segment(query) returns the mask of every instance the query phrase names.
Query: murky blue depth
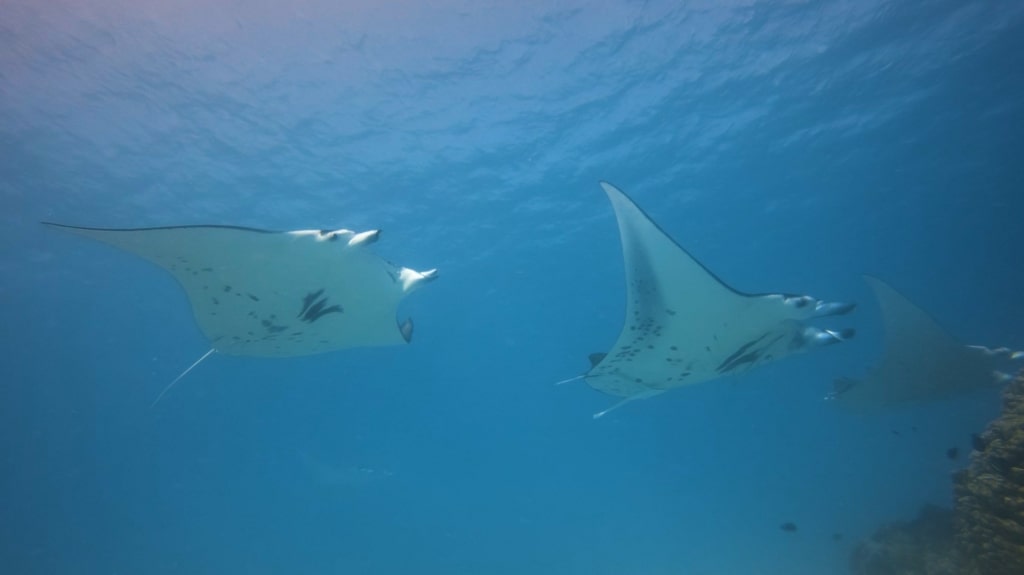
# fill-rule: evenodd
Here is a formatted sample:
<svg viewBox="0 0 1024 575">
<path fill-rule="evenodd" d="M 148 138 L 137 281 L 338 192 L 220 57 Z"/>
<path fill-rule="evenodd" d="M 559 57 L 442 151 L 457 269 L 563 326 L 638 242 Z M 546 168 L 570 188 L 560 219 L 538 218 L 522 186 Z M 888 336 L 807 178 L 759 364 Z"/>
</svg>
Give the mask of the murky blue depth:
<svg viewBox="0 0 1024 575">
<path fill-rule="evenodd" d="M 881 320 L 861 273 L 883 276 L 965 342 L 1023 348 L 1024 238 L 1024 4 L 1017 2 L 596 2 L 327 1 L 261 2 L 122 0 L 5 0 L 0 8 L 0 571 L 12 574 L 335 574 L 842 575 L 852 547 L 886 521 L 912 518 L 923 503 L 951 504 L 950 473 L 967 462 L 945 457 L 947 447 L 970 451 L 970 437 L 998 412 L 998 392 L 860 417 L 823 400 L 837 376 L 862 374 L 881 351 Z M 126 227 L 212 223 L 279 229 L 384 229 L 375 252 L 404 266 L 440 269 L 441 277 L 403 302 L 417 329 L 413 344 L 286 359 L 213 356 L 153 409 L 148 406 L 166 384 L 209 348 L 173 278 L 137 257 L 37 225 L 42 220 L 89 226 Z M 586 370 L 588 353 L 609 349 L 620 330 L 624 307 L 623 265 L 615 216 L 597 181 L 609 180 L 629 193 L 666 231 L 724 280 L 741 290 L 803 293 L 862 304 L 848 319 L 860 332 L 853 342 L 623 407 L 596 422 L 591 415 L 616 401 L 583 384 L 551 385 Z"/>
</svg>

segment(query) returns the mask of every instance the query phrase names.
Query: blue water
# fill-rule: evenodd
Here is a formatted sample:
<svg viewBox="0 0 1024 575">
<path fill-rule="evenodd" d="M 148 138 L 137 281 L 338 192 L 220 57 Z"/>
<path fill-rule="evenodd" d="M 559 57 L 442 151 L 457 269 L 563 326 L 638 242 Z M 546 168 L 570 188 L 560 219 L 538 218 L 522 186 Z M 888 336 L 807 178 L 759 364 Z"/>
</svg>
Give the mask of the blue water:
<svg viewBox="0 0 1024 575">
<path fill-rule="evenodd" d="M 836 376 L 862 374 L 881 352 L 881 319 L 860 273 L 873 273 L 900 289 L 964 342 L 1022 348 L 1024 212 L 1024 3 L 1010 1 L 648 2 L 292 1 L 6 0 L 0 4 L 0 368 L 0 572 L 15 574 L 443 574 L 817 575 L 846 573 L 851 548 L 884 522 L 912 518 L 923 503 L 951 504 L 950 473 L 966 463 L 944 457 L 998 412 L 997 392 L 859 417 L 822 400 Z M 213 356 L 152 410 L 148 406 L 166 383 L 209 348 L 172 277 L 137 257 L 37 225 L 40 220 L 108 227 L 219 223 L 275 229 L 382 228 L 379 255 L 415 269 L 439 268 L 442 277 L 403 302 L 418 325 L 413 344 L 286 359 Z M 738 290 L 804 293 L 862 304 L 848 320 L 860 333 L 852 342 L 625 406 L 596 422 L 590 416 L 615 401 L 583 385 L 551 385 L 586 370 L 588 353 L 609 348 L 620 330 L 624 306 L 623 265 L 614 215 L 597 182 L 603 178 L 623 188 L 677 241 Z"/>
</svg>

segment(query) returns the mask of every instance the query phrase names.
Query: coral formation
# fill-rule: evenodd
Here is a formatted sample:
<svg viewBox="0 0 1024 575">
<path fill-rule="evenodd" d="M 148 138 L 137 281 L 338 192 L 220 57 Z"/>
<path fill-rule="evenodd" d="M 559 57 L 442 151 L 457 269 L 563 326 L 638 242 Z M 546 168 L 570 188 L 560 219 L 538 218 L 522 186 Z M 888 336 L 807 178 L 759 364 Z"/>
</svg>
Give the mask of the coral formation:
<svg viewBox="0 0 1024 575">
<path fill-rule="evenodd" d="M 951 510 L 926 505 L 915 520 L 908 522 L 895 522 L 883 526 L 869 539 L 858 544 L 850 558 L 851 573 L 855 575 L 960 575 L 953 547 L 953 518 Z"/>
<path fill-rule="evenodd" d="M 1019 575 L 1024 573 L 1024 375 L 1020 375 L 1005 389 L 1003 415 L 991 423 L 975 442 L 980 449 L 972 454 L 970 467 L 954 477 L 956 545 L 963 560 L 963 575 Z"/>
<path fill-rule="evenodd" d="M 970 466 L 954 475 L 954 511 L 927 506 L 914 521 L 893 523 L 882 527 L 869 539 L 859 544 L 851 556 L 851 572 L 858 575 L 1024 575 L 1024 372 L 1004 390 L 1002 414 L 981 434 L 974 438 Z"/>
</svg>

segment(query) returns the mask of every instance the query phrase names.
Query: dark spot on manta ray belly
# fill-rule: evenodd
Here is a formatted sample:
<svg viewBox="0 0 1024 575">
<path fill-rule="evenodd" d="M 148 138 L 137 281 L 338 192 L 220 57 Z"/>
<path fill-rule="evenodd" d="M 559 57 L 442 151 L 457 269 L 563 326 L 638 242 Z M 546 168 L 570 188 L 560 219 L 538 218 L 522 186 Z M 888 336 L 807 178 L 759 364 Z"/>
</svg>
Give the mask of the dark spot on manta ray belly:
<svg viewBox="0 0 1024 575">
<path fill-rule="evenodd" d="M 287 329 L 288 326 L 275 325 L 271 321 L 267 319 L 262 319 L 261 324 L 269 333 L 274 334 L 281 332 Z"/>
<path fill-rule="evenodd" d="M 715 370 L 719 373 L 725 373 L 745 364 L 751 364 L 757 361 L 767 349 L 783 336 L 778 336 L 759 348 L 750 349 L 763 341 L 770 334 L 766 333 L 759 337 L 746 343 L 741 346 L 723 361 Z"/>
<path fill-rule="evenodd" d="M 340 305 L 328 305 L 329 301 L 328 296 L 324 295 L 324 288 L 303 296 L 302 305 L 297 317 L 308 323 L 312 323 L 320 319 L 325 315 L 333 313 L 343 313 L 344 311 Z"/>
</svg>

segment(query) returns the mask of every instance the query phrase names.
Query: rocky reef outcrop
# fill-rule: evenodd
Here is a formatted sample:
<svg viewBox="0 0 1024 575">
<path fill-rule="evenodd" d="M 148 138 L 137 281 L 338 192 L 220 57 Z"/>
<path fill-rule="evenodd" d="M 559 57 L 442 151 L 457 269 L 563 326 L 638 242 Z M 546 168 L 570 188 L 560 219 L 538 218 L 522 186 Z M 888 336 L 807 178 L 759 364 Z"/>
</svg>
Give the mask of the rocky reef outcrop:
<svg viewBox="0 0 1024 575">
<path fill-rule="evenodd" d="M 850 558 L 851 573 L 855 575 L 960 575 L 956 553 L 953 547 L 954 536 L 952 511 L 934 506 L 924 506 L 915 520 L 908 522 L 896 522 L 885 525 L 875 532 L 869 539 L 858 544 Z"/>
<path fill-rule="evenodd" d="M 954 475 L 954 507 L 952 511 L 929 506 L 913 521 L 888 524 L 879 529 L 873 536 L 856 547 L 851 556 L 851 572 L 855 575 L 1024 575 L 1024 372 L 1004 389 L 1002 414 L 976 437 L 969 467 Z"/>
<path fill-rule="evenodd" d="M 967 575 L 1024 575 L 1024 375 L 1020 375 L 1005 389 L 1003 413 L 976 439 L 970 467 L 956 474 L 954 481 L 955 509 L 954 524 L 956 546 L 962 559 L 962 574 Z"/>
</svg>

